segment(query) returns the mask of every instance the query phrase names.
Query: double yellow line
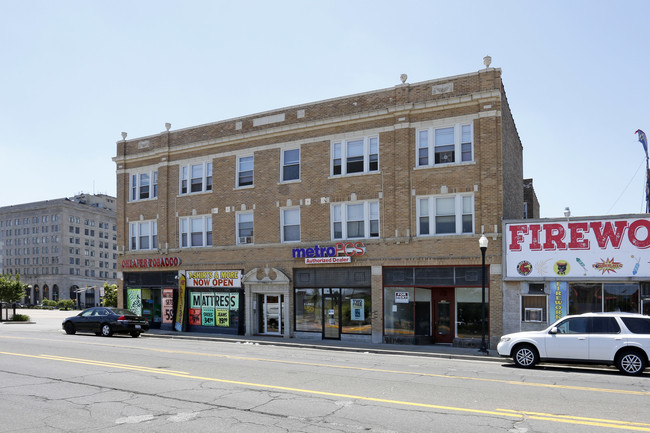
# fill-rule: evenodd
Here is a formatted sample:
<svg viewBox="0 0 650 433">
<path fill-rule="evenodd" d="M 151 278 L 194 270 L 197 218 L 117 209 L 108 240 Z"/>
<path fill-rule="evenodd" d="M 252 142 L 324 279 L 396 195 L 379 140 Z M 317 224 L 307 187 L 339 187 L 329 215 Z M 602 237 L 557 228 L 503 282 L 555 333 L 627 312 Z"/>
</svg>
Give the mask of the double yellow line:
<svg viewBox="0 0 650 433">
<path fill-rule="evenodd" d="M 0 355 L 15 356 L 89 365 L 173 376 L 203 381 L 209 381 L 234 385 L 315 395 L 390 404 L 401 406 L 415 407 L 494 416 L 513 418 L 524 420 L 536 420 L 569 424 L 600 427 L 633 431 L 650 432 L 650 424 L 646 423 L 631 422 L 606 419 L 582 417 L 505 409 L 485 410 L 394 400 L 355 395 L 328 392 L 289 387 L 197 376 L 191 375 L 187 372 L 125 364 L 49 355 L 32 355 L 8 352 L 0 352 Z"/>
</svg>

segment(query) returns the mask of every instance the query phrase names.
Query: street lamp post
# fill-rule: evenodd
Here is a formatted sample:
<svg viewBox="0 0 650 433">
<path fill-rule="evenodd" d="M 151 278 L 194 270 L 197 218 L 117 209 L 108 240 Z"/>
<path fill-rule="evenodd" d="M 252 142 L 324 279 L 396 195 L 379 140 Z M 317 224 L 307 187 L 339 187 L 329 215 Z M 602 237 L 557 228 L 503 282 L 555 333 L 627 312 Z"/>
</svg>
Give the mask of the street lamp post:
<svg viewBox="0 0 650 433">
<path fill-rule="evenodd" d="M 481 314 L 481 328 L 482 334 L 481 345 L 478 352 L 488 355 L 489 354 L 488 349 L 486 343 L 486 303 L 485 299 L 486 285 L 486 275 L 485 256 L 488 245 L 488 239 L 483 233 L 479 240 L 479 246 L 481 251 L 482 259 L 482 291 Z"/>
</svg>

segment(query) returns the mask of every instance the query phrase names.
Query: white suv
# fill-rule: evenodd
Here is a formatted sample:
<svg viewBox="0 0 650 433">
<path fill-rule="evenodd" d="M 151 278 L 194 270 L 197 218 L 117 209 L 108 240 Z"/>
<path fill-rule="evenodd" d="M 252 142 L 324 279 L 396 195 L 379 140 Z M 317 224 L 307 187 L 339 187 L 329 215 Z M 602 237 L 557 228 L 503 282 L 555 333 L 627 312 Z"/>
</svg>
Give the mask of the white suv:
<svg viewBox="0 0 650 433">
<path fill-rule="evenodd" d="M 615 365 L 622 373 L 632 375 L 641 374 L 648 364 L 650 353 L 650 316 L 631 313 L 588 313 L 580 315 L 566 316 L 542 331 L 521 332 L 504 335 L 496 348 L 500 356 L 512 357 L 517 367 L 530 368 L 539 362 L 570 362 Z"/>
</svg>

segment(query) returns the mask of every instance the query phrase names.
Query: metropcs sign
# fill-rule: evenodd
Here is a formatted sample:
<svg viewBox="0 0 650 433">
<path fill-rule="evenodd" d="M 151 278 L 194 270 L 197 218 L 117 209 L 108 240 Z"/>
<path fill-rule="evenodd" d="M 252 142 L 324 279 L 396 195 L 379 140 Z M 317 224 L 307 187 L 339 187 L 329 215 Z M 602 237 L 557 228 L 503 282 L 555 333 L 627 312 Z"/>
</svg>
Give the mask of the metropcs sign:
<svg viewBox="0 0 650 433">
<path fill-rule="evenodd" d="M 506 252 L 506 278 L 517 278 L 552 277 L 560 280 L 564 277 L 593 277 L 603 278 L 642 277 L 650 276 L 650 264 L 648 250 L 650 246 L 650 219 L 645 218 L 581 220 L 505 224 Z"/>
<path fill-rule="evenodd" d="M 294 248 L 292 251 L 292 258 L 305 258 L 305 264 L 322 264 L 351 263 L 351 256 L 360 256 L 365 254 L 366 248 L 362 242 L 347 242 L 343 243 L 335 243 L 334 246 L 322 246 L 316 245 L 310 248 Z"/>
</svg>

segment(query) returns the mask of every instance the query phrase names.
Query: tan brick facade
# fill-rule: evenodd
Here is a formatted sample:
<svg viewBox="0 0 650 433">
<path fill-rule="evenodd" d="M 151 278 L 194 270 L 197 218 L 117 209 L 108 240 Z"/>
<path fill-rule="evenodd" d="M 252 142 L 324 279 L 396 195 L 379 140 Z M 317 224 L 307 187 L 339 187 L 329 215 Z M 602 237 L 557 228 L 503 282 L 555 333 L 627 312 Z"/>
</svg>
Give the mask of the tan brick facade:
<svg viewBox="0 0 650 433">
<path fill-rule="evenodd" d="M 257 269 L 275 269 L 288 277 L 283 335 L 296 336 L 293 276 L 296 269 L 311 267 L 299 259 L 292 258 L 292 249 L 333 244 L 331 204 L 379 201 L 379 237 L 357 239 L 366 246 L 366 254 L 354 257 L 350 264 L 330 266 L 366 267 L 372 270 L 372 341 L 384 341 L 384 304 L 383 270 L 387 267 L 444 267 L 481 266 L 478 238 L 483 231 L 491 241 L 486 255 L 489 266 L 490 335 L 493 341 L 501 335 L 502 306 L 501 281 L 501 220 L 521 216 L 523 205 L 522 148 L 503 88 L 500 69 L 488 68 L 479 72 L 332 99 L 135 139 L 126 139 L 117 143 L 118 246 L 121 260 L 172 256 L 181 258 L 182 264 L 171 271 L 211 269 L 237 269 L 244 275 Z M 418 236 L 418 196 L 453 196 L 461 193 L 473 198 L 473 230 L 465 234 Z M 461 125 L 472 125 L 471 160 L 460 163 L 460 152 L 455 153 L 456 163 L 418 167 L 418 131 Z M 373 136 L 379 139 L 378 171 L 332 176 L 332 142 Z M 212 247 L 181 248 L 179 218 L 191 216 L 212 215 Z M 212 191 L 179 195 L 181 166 L 212 162 Z M 129 222 L 157 220 L 157 250 L 131 250 L 129 243 Z M 157 170 L 157 199 L 130 200 L 132 175 Z M 281 243 L 281 208 L 294 207 L 300 208 L 300 242 Z M 281 182 L 283 150 L 300 148 L 300 181 Z M 241 210 L 254 212 L 254 242 L 237 246 L 236 216 Z M 238 156 L 254 156 L 253 187 L 236 188 Z M 246 292 L 246 333 L 260 333 L 254 305 L 256 298 Z M 271 281 L 257 274 L 256 284 Z M 128 272 L 152 271 L 131 268 Z"/>
</svg>

